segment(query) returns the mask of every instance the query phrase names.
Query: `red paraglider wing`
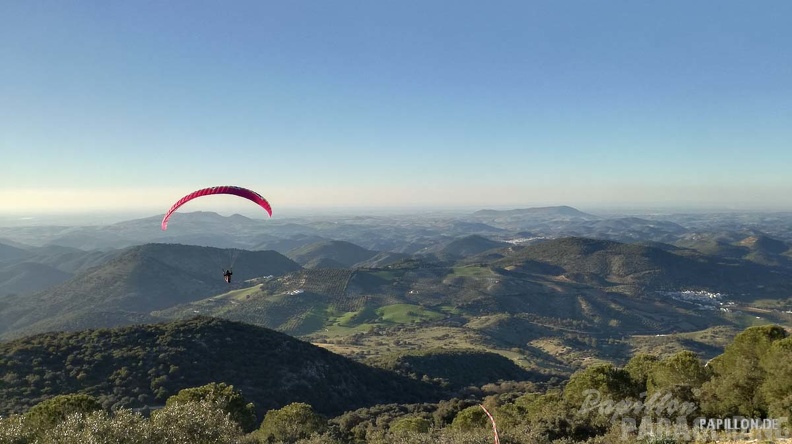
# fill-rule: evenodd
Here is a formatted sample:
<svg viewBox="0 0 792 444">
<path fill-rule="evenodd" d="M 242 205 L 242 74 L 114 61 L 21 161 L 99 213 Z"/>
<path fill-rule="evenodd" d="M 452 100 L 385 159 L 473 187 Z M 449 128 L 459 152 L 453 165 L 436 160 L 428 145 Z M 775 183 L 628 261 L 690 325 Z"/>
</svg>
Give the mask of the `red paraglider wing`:
<svg viewBox="0 0 792 444">
<path fill-rule="evenodd" d="M 170 217 L 177 209 L 189 201 L 196 198 L 208 195 L 221 194 L 229 194 L 239 196 L 251 200 L 266 210 L 270 217 L 272 216 L 272 211 L 269 204 L 260 194 L 248 189 L 236 186 L 216 186 L 195 191 L 179 199 L 168 211 L 162 220 L 161 227 L 163 231 L 167 229 L 167 224 Z"/>
</svg>

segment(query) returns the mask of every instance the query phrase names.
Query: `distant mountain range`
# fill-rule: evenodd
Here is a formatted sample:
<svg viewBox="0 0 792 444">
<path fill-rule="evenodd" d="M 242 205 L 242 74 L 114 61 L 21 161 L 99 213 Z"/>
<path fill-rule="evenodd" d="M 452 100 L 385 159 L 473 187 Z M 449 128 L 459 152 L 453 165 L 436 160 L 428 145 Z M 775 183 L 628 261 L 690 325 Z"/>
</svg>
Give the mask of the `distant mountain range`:
<svg viewBox="0 0 792 444">
<path fill-rule="evenodd" d="M 473 217 L 484 218 L 516 217 L 533 216 L 561 218 L 574 218 L 586 220 L 595 220 L 600 218 L 568 206 L 549 206 L 547 207 L 540 207 L 506 210 L 480 210 L 473 213 Z"/>
<path fill-rule="evenodd" d="M 0 338 L 7 340 L 41 332 L 119 326 L 191 318 L 199 314 L 262 326 L 309 340 L 330 350 L 360 359 L 381 357 L 389 353 L 448 347 L 495 352 L 527 369 L 558 375 L 594 360 L 618 360 L 651 346 L 675 350 L 683 344 L 693 344 L 705 353 L 716 353 L 719 342 L 711 332 L 734 331 L 756 323 L 790 323 L 792 307 L 792 251 L 782 215 L 744 221 L 737 216 L 595 216 L 566 206 L 501 211 L 487 210 L 458 216 L 430 215 L 253 220 L 242 216 L 225 217 L 205 212 L 176 214 L 167 232 L 160 231 L 156 217 L 97 227 L 0 227 L 0 288 Z M 221 270 L 234 266 L 233 284 L 222 281 Z"/>
<path fill-rule="evenodd" d="M 787 243 L 792 243 L 792 213 L 746 214 L 690 214 L 598 215 L 584 212 L 568 206 L 555 206 L 506 210 L 482 210 L 471 213 L 379 216 L 322 216 L 282 219 L 253 219 L 238 215 L 225 217 L 211 212 L 179 212 L 173 215 L 170 227 L 164 233 L 159 227 L 160 215 L 108 225 L 75 227 L 61 226 L 0 227 L 0 244 L 25 249 L 29 246 L 55 245 L 83 250 L 111 250 L 149 243 L 176 243 L 223 248 L 239 248 L 251 250 L 274 250 L 283 254 L 322 241 L 346 241 L 371 251 L 412 254 L 451 240 L 472 235 L 479 235 L 497 241 L 509 241 L 521 238 L 585 237 L 626 242 L 660 242 L 673 244 L 697 233 L 743 233 L 743 238 L 753 234 L 766 236 Z M 19 251 L 13 253 L 7 248 L 0 248 L 0 263 L 9 254 L 25 254 Z"/>
</svg>

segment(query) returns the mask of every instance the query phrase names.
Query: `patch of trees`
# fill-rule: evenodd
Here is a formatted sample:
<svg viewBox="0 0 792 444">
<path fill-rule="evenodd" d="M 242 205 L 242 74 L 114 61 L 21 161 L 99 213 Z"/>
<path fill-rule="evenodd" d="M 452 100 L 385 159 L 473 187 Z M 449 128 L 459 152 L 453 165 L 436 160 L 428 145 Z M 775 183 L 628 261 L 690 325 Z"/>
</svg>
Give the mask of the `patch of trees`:
<svg viewBox="0 0 792 444">
<path fill-rule="evenodd" d="M 400 373 L 416 379 L 439 382 L 445 386 L 456 390 L 466 387 L 473 386 L 477 387 L 492 381 L 519 381 L 533 379 L 546 379 L 541 375 L 535 374 L 518 366 L 510 359 L 495 353 L 466 349 L 447 349 L 437 348 L 412 352 L 405 354 L 394 354 L 373 358 L 366 362 L 373 365 Z"/>
</svg>

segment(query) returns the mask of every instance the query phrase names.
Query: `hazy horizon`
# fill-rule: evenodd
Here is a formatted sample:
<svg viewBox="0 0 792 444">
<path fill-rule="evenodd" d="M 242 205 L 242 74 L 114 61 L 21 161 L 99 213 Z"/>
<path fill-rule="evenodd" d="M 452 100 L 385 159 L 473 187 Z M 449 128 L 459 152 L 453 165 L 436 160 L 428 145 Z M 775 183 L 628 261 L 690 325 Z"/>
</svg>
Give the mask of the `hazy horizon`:
<svg viewBox="0 0 792 444">
<path fill-rule="evenodd" d="M 493 210 L 504 211 L 518 209 L 567 206 L 586 213 L 605 217 L 639 215 L 643 216 L 681 214 L 745 214 L 792 213 L 792 211 L 784 209 L 750 208 L 739 208 L 720 206 L 647 206 L 643 205 L 623 206 L 578 206 L 562 205 L 484 206 L 455 206 L 359 207 L 317 208 L 303 207 L 287 208 L 271 218 L 256 209 L 225 209 L 221 208 L 207 209 L 180 209 L 177 213 L 196 213 L 203 212 L 214 213 L 225 217 L 240 215 L 253 219 L 266 220 L 282 220 L 317 217 L 340 217 L 427 216 L 436 217 L 469 215 L 478 210 Z M 148 210 L 141 209 L 136 211 L 85 211 L 63 212 L 0 212 L 0 227 L 21 226 L 58 225 L 74 226 L 83 225 L 102 225 L 147 218 L 154 218 L 156 223 L 151 226 L 158 228 L 159 217 L 163 217 L 164 211 Z"/>
</svg>

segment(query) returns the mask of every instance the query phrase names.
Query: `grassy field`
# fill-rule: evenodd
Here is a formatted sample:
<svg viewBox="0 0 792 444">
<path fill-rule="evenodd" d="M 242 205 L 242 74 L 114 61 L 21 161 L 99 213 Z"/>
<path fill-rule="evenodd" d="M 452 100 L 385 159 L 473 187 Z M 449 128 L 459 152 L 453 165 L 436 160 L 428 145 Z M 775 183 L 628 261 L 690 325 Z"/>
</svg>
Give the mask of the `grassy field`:
<svg viewBox="0 0 792 444">
<path fill-rule="evenodd" d="M 405 270 L 377 270 L 367 272 L 373 276 L 389 281 L 392 281 L 401 278 L 405 274 Z"/>
<path fill-rule="evenodd" d="M 474 266 L 463 266 L 459 267 L 453 267 L 450 276 L 469 277 L 493 277 L 498 275 L 488 267 Z"/>
<path fill-rule="evenodd" d="M 408 304 L 394 304 L 376 308 L 367 305 L 357 311 L 352 312 L 338 313 L 330 311 L 326 313 L 325 327 L 319 334 L 331 336 L 341 336 L 369 331 L 374 328 L 383 328 L 400 325 L 411 325 L 445 318 L 447 315 L 418 305 Z"/>
<path fill-rule="evenodd" d="M 742 329 L 737 327 L 717 326 L 703 330 L 690 332 L 658 335 L 634 335 L 629 340 L 632 354 L 643 353 L 653 354 L 659 356 L 667 356 L 685 350 L 695 351 L 702 359 L 709 359 L 721 353 L 724 347 L 729 344 Z"/>
<path fill-rule="evenodd" d="M 425 308 L 418 305 L 406 304 L 395 304 L 378 308 L 376 312 L 382 322 L 390 324 L 408 324 L 426 321 L 441 319 L 446 316 L 442 314 Z"/>
<path fill-rule="evenodd" d="M 238 301 L 244 300 L 261 289 L 261 284 L 260 284 L 251 287 L 235 290 L 218 296 L 220 297 Z"/>
<path fill-rule="evenodd" d="M 354 328 L 366 325 L 369 326 L 373 326 L 376 324 L 379 317 L 375 309 L 370 306 L 366 306 L 357 311 L 346 313 L 338 318 L 335 324 L 341 327 Z M 331 319 L 329 322 L 333 322 Z"/>
<path fill-rule="evenodd" d="M 725 318 L 731 321 L 741 329 L 743 329 L 754 326 L 758 326 L 777 323 L 761 315 L 763 314 L 741 311 L 734 311 L 724 315 Z"/>
</svg>

